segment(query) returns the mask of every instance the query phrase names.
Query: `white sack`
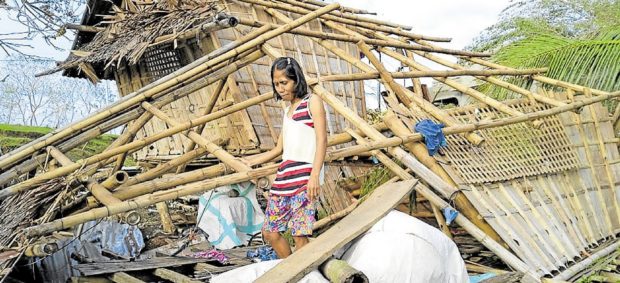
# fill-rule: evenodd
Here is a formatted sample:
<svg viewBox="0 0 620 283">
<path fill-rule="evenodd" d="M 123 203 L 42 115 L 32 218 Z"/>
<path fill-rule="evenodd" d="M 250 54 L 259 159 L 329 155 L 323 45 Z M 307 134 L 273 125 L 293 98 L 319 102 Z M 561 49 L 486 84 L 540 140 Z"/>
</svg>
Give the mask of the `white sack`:
<svg viewBox="0 0 620 283">
<path fill-rule="evenodd" d="M 248 283 L 252 282 L 272 268 L 282 260 L 273 260 L 271 261 L 266 261 L 248 265 L 223 273 L 212 278 L 210 282 L 213 283 Z M 305 276 L 298 282 L 303 283 L 329 283 L 329 281 L 324 278 L 319 271 L 315 270 Z"/>
</svg>

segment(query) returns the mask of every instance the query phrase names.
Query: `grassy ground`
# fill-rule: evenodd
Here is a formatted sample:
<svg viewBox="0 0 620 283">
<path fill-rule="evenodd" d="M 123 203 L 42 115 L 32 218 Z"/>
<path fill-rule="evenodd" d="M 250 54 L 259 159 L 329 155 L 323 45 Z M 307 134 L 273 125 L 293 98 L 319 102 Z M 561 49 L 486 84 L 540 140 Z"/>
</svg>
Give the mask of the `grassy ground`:
<svg viewBox="0 0 620 283">
<path fill-rule="evenodd" d="M 0 124 L 0 152 L 4 154 L 9 152 L 14 149 L 19 147 L 54 130 L 46 127 L 35 127 L 18 125 Z M 101 152 L 113 141 L 117 138 L 117 135 L 107 134 L 102 135 L 76 147 L 67 153 L 67 156 L 74 161 L 88 157 Z M 129 156 L 125 162 L 126 167 L 135 165 L 135 161 Z"/>
</svg>

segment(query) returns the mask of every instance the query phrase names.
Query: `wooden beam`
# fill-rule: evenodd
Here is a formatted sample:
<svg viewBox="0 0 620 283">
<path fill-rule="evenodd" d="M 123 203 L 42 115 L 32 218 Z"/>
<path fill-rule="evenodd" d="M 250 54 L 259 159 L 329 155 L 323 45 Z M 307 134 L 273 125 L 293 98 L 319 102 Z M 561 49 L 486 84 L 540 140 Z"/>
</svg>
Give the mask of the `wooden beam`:
<svg viewBox="0 0 620 283">
<path fill-rule="evenodd" d="M 394 207 L 399 203 L 401 199 L 410 193 L 414 186 L 418 184 L 418 180 L 409 180 L 380 186 L 374 190 L 370 197 L 348 215 L 335 225 L 302 248 L 291 255 L 256 280 L 255 282 L 260 283 L 297 282 L 306 274 L 315 269 L 328 258 L 337 250 L 367 230 L 384 216 Z"/>
<path fill-rule="evenodd" d="M 163 268 L 159 268 L 154 271 L 155 275 L 159 277 L 175 283 L 198 283 L 203 281 L 192 279 L 182 274 L 168 269 Z"/>
<path fill-rule="evenodd" d="M 113 282 L 120 283 L 145 283 L 145 282 L 130 275 L 124 272 L 116 272 L 118 273 L 114 273 L 110 278 Z"/>
</svg>

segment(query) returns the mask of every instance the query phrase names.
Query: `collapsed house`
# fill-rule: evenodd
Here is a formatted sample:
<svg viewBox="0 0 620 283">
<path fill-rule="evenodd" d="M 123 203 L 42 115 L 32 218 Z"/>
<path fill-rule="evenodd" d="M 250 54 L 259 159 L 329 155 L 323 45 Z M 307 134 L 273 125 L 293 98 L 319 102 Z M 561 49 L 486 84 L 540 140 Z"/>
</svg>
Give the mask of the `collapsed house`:
<svg viewBox="0 0 620 283">
<path fill-rule="evenodd" d="M 3 276 L 7 276 L 22 255 L 45 257 L 47 244 L 60 231 L 114 215 L 129 215 L 136 209 L 153 205 L 165 216 L 165 202 L 211 190 L 217 187 L 256 179 L 265 189 L 278 164 L 245 164 L 237 158 L 272 149 L 280 131 L 282 105 L 274 101 L 268 69 L 275 57 L 295 56 L 304 68 L 313 94 L 321 97 L 328 107 L 328 172 L 320 200 L 327 221 L 346 217 L 309 244 L 313 247 L 298 251 L 258 279 L 262 282 L 284 282 L 298 279 L 327 259 L 333 252 L 366 230 L 413 192 L 431 204 L 432 215 L 446 234 L 450 234 L 444 212 L 511 268 L 538 282 L 544 277 L 567 281 L 576 278 L 592 263 L 611 254 L 619 248 L 620 216 L 618 145 L 613 127 L 619 114 L 610 115 L 600 103 L 618 98 L 620 92 L 610 93 L 544 77 L 544 69 L 517 70 L 487 61 L 488 54 L 442 48 L 437 44 L 451 39 L 414 34 L 408 27 L 362 16 L 369 12 L 316 1 L 266 1 L 262 0 L 208 1 L 91 1 L 81 24 L 69 26 L 79 31 L 69 58 L 49 73 L 63 71 L 66 76 L 86 78 L 94 82 L 104 79 L 116 80 L 121 99 L 87 118 L 56 131 L 0 157 L 0 209 L 7 217 L 2 220 L 1 237 Z M 402 181 L 381 186 L 362 204 L 339 186 L 337 181 L 363 174 L 369 166 L 352 162 L 372 155 Z M 429 77 L 466 95 L 479 103 L 444 110 L 425 100 L 421 77 Z M 379 80 L 387 91 L 384 98 L 389 108 L 383 119 L 373 124 L 367 123 L 363 80 Z M 125 129 L 106 151 L 81 160 L 69 160 L 63 153 L 117 127 Z M 443 155 L 430 155 L 422 134 L 411 131 L 417 123 L 426 119 L 443 124 L 447 142 Z M 509 90 L 516 99 L 502 102 L 452 79 L 459 76 L 467 76 Z M 121 167 L 130 154 L 145 170 L 129 178 Z M 375 53 L 400 61 L 409 71 L 389 72 Z M 509 82 L 508 76 L 537 82 L 540 87 L 534 91 Z M 449 68 L 438 72 L 417 61 L 421 57 Z M 437 55 L 449 55 L 485 69 L 465 67 Z M 413 89 L 407 89 L 395 79 L 410 79 Z"/>
</svg>

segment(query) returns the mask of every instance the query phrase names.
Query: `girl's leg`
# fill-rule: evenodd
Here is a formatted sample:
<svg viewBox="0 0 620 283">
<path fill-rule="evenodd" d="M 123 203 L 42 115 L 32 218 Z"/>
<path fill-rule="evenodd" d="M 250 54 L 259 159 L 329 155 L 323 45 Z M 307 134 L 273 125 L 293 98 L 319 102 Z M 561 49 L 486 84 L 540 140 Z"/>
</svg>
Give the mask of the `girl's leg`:
<svg viewBox="0 0 620 283">
<path fill-rule="evenodd" d="M 296 251 L 300 249 L 304 246 L 309 243 L 309 240 L 307 236 L 294 236 L 293 239 L 295 243 L 295 249 Z"/>
<path fill-rule="evenodd" d="M 291 249 L 288 242 L 285 238 L 281 236 L 279 232 L 271 232 L 263 230 L 263 238 L 274 250 L 278 256 L 278 258 L 282 259 L 288 257 L 291 253 Z"/>
</svg>

